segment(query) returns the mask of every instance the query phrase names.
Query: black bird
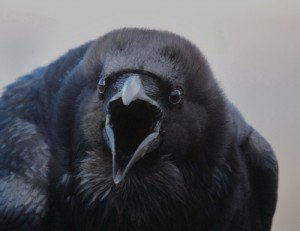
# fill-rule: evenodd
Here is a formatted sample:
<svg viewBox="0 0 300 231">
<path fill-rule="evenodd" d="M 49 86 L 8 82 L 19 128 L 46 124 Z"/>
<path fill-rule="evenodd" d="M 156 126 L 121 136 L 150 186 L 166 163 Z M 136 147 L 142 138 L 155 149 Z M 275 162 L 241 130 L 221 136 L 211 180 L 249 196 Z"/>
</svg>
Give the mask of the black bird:
<svg viewBox="0 0 300 231">
<path fill-rule="evenodd" d="M 0 230 L 54 230 L 157 231 L 161 230 L 250 231 L 267 231 L 271 229 L 272 218 L 276 208 L 278 170 L 276 158 L 271 147 L 265 139 L 245 121 L 237 109 L 228 101 L 214 78 L 207 62 L 198 49 L 186 39 L 169 32 L 140 29 L 120 29 L 112 32 L 70 51 L 53 63 L 21 78 L 7 87 L 1 97 L 0 108 Z"/>
</svg>

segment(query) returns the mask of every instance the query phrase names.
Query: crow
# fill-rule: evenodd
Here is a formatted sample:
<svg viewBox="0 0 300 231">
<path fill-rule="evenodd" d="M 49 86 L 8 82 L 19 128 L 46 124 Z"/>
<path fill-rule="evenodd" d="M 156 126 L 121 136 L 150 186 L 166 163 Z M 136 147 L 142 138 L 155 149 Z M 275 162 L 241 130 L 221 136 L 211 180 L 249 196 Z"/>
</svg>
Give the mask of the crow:
<svg viewBox="0 0 300 231">
<path fill-rule="evenodd" d="M 6 87 L 0 101 L 0 230 L 27 230 L 138 231 L 180 230 L 231 231 L 270 231 L 277 200 L 278 170 L 276 157 L 269 143 L 252 127 L 248 124 L 235 106 L 227 99 L 215 78 L 205 58 L 196 46 L 182 37 L 170 32 L 146 29 L 126 28 L 110 32 L 97 39 L 72 50 L 47 66 L 39 68 Z"/>
</svg>

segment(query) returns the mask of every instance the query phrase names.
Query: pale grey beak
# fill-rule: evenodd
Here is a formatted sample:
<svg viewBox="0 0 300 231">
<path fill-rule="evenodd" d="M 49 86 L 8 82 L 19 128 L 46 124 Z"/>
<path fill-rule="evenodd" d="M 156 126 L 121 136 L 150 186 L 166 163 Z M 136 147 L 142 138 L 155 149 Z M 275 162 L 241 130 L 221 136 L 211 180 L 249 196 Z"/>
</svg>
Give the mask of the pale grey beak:
<svg viewBox="0 0 300 231">
<path fill-rule="evenodd" d="M 155 106 L 160 107 L 158 103 L 154 100 L 147 96 L 144 90 L 144 88 L 141 82 L 140 77 L 138 74 L 132 74 L 125 82 L 121 91 L 114 95 L 110 100 L 110 102 L 114 101 L 120 98 L 122 99 L 123 104 L 128 106 L 130 103 L 138 99 L 143 100 Z"/>
<path fill-rule="evenodd" d="M 151 124 L 152 129 L 149 130 L 149 134 L 142 140 L 136 148 L 134 152 L 130 154 L 130 158 L 125 160 L 124 159 L 118 151 L 115 130 L 113 122 L 111 118 L 111 112 L 106 117 L 105 129 L 106 137 L 112 152 L 112 161 L 113 179 L 115 184 L 120 183 L 125 177 L 128 172 L 136 162 L 140 159 L 146 154 L 152 151 L 157 148 L 160 142 L 160 135 L 159 133 L 161 125 L 161 120 L 159 119 L 154 122 L 156 124 Z M 123 101 L 121 106 L 125 110 L 133 104 L 136 100 L 140 100 L 145 102 L 145 104 L 150 105 L 158 111 L 160 111 L 160 105 L 153 99 L 146 95 L 142 82 L 138 74 L 133 74 L 127 78 L 119 92 L 118 92 L 109 100 L 109 105 L 113 102 L 119 100 Z"/>
</svg>

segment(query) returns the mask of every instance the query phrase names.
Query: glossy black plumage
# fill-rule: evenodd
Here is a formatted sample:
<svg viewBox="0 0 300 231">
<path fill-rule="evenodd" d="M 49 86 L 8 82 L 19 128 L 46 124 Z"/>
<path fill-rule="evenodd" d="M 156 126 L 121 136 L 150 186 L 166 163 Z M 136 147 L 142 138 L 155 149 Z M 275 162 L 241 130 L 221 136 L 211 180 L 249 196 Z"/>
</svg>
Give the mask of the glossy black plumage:
<svg viewBox="0 0 300 231">
<path fill-rule="evenodd" d="M 7 87 L 0 100 L 0 230 L 144 230 L 180 230 L 265 231 L 270 230 L 277 199 L 277 162 L 272 149 L 265 139 L 246 122 L 238 111 L 224 96 L 213 76 L 208 64 L 196 47 L 186 40 L 172 33 L 137 29 L 125 29 L 115 31 L 71 51 L 48 66 L 38 69 Z M 152 131 L 153 122 L 158 126 L 159 133 L 156 144 L 139 158 L 122 178 L 117 178 L 113 172 L 126 166 L 138 144 Z M 130 101 L 131 92 L 124 92 L 135 82 L 149 98 L 147 102 L 142 100 Z M 117 141 L 110 140 L 108 122 L 114 131 Z M 114 98 L 120 91 L 125 102 Z M 97 89 L 99 79 L 105 79 L 101 89 Z M 169 98 L 173 91 L 182 98 Z M 116 143 L 116 159 L 111 158 Z M 113 160 L 117 164 L 113 170 Z M 143 97 L 141 92 L 137 97 Z"/>
</svg>

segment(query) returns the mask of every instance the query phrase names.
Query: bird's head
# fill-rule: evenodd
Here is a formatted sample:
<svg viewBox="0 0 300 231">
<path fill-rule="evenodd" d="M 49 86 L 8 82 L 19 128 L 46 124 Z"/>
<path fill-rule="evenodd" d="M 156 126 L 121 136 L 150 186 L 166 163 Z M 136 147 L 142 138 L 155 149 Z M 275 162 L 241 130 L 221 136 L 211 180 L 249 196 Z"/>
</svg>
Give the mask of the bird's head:
<svg viewBox="0 0 300 231">
<path fill-rule="evenodd" d="M 183 159 L 196 155 L 200 158 L 204 158 L 204 152 L 214 145 L 215 138 L 223 135 L 214 133 L 220 126 L 224 126 L 225 120 L 222 113 L 216 113 L 224 107 L 223 97 L 204 58 L 194 45 L 182 38 L 171 33 L 148 30 L 125 29 L 112 32 L 103 37 L 90 48 L 85 58 L 85 71 L 89 76 L 98 76 L 98 98 L 102 106 L 103 116 L 101 132 L 107 146 L 111 150 L 113 179 L 116 185 L 122 181 L 145 156 L 161 157 L 169 155 L 174 159 Z"/>
<path fill-rule="evenodd" d="M 163 107 L 161 101 L 163 90 L 159 88 L 160 84 L 155 83 L 160 80 L 144 74 L 132 73 L 125 73 L 116 77 L 104 78 L 99 81 L 99 92 L 100 96 L 105 102 L 105 126 L 103 130 L 104 138 L 112 153 L 113 173 L 113 179 L 116 184 L 122 180 L 135 163 L 145 155 L 158 148 L 161 141 L 162 132 L 161 127 L 163 119 Z"/>
</svg>

